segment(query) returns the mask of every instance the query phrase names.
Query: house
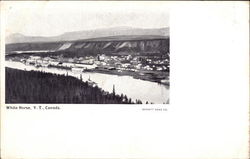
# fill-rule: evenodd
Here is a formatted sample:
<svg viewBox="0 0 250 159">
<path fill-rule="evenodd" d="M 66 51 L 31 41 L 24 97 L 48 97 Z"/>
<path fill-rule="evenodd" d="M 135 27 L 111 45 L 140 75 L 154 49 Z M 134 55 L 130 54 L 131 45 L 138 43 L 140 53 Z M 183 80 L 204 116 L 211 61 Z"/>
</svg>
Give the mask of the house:
<svg viewBox="0 0 250 159">
<path fill-rule="evenodd" d="M 121 64 L 122 67 L 127 68 L 132 64 L 129 63 L 128 63 Z"/>
<path fill-rule="evenodd" d="M 105 54 L 103 54 L 99 56 L 99 60 L 102 61 L 103 61 L 107 58 Z"/>
<path fill-rule="evenodd" d="M 55 66 L 59 64 L 59 62 L 55 61 L 50 61 L 50 65 L 54 65 Z"/>
<path fill-rule="evenodd" d="M 142 65 L 143 64 L 139 64 L 135 66 L 137 69 L 141 69 Z"/>
<path fill-rule="evenodd" d="M 27 59 L 26 62 L 26 64 L 35 64 L 36 60 L 32 59 Z"/>
<path fill-rule="evenodd" d="M 94 63 L 94 59 L 88 59 L 86 60 L 81 60 L 80 63 L 85 64 L 93 64 Z"/>
<path fill-rule="evenodd" d="M 121 68 L 122 64 L 120 63 L 116 63 L 115 66 L 117 68 Z"/>
<path fill-rule="evenodd" d="M 99 61 L 94 61 L 94 64 L 99 65 L 101 65 L 101 62 Z"/>
<path fill-rule="evenodd" d="M 49 65 L 49 63 L 47 62 L 45 63 L 41 63 L 41 66 L 46 67 L 50 66 Z"/>
<path fill-rule="evenodd" d="M 156 70 L 160 71 L 164 69 L 161 67 L 156 67 Z"/>
<path fill-rule="evenodd" d="M 153 68 L 152 68 L 148 65 L 144 67 L 142 67 L 146 70 L 153 70 Z"/>
<path fill-rule="evenodd" d="M 131 60 L 132 58 L 131 54 L 130 56 L 129 54 L 126 58 L 126 60 Z"/>
</svg>

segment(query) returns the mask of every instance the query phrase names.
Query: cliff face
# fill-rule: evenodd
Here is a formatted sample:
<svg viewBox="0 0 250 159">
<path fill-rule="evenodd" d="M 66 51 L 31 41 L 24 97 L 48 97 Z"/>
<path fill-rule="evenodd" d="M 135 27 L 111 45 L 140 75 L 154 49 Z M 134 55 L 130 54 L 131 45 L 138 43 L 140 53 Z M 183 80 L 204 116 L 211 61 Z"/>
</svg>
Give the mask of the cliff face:
<svg viewBox="0 0 250 159">
<path fill-rule="evenodd" d="M 6 54 L 32 52 L 32 51 L 36 52 L 38 51 L 43 52 L 41 51 L 48 52 L 76 52 L 84 54 L 98 54 L 102 53 L 106 54 L 113 53 L 111 54 L 120 53 L 138 54 L 143 53 L 155 53 L 157 54 L 169 52 L 169 38 L 162 38 L 158 39 L 151 39 L 121 40 L 92 40 L 86 41 L 88 40 L 78 41 L 61 42 L 41 43 L 25 43 L 7 44 L 6 47 Z"/>
<path fill-rule="evenodd" d="M 83 52 L 87 52 L 106 53 L 161 53 L 168 52 L 169 44 L 169 40 L 167 39 L 153 39 L 149 40 L 144 40 L 124 41 L 100 41 L 92 42 L 94 41 L 88 42 L 79 42 L 72 44 L 70 48 L 69 47 L 69 51 L 73 51 L 75 50 Z"/>
</svg>

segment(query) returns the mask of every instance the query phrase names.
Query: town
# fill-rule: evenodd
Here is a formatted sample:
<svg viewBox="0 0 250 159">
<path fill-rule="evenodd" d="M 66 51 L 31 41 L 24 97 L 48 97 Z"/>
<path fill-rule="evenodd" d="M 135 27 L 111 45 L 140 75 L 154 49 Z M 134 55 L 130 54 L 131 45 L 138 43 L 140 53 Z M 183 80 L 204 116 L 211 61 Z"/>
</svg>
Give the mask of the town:
<svg viewBox="0 0 250 159">
<path fill-rule="evenodd" d="M 139 79 L 151 81 L 156 82 L 163 84 L 168 85 L 169 81 L 168 77 L 169 73 L 169 59 L 168 54 L 151 56 L 125 55 L 116 56 L 112 55 L 99 54 L 96 56 L 72 57 L 65 57 L 61 55 L 41 56 L 35 55 L 37 54 L 33 54 L 28 56 L 14 56 L 6 57 L 6 60 L 14 61 L 18 61 L 23 63 L 27 65 L 33 65 L 36 67 L 53 67 L 63 69 L 72 70 L 72 72 L 82 72 L 86 71 L 104 73 L 109 74 L 124 75 L 128 75 Z"/>
</svg>

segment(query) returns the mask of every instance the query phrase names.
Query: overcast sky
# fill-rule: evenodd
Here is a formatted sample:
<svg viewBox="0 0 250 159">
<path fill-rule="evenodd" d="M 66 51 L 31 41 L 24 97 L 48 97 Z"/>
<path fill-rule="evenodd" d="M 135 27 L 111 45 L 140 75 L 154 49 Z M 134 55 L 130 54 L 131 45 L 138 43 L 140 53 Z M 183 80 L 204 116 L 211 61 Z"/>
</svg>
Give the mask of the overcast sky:
<svg viewBox="0 0 250 159">
<path fill-rule="evenodd" d="M 87 2 L 73 1 L 75 2 L 58 1 L 28 2 L 24 1 L 18 2 L 9 2 L 5 1 L 4 6 L 6 33 L 5 31 L 6 36 L 13 33 L 20 33 L 25 35 L 40 36 L 53 36 L 61 34 L 65 32 L 85 30 L 90 30 L 100 28 L 104 28 L 126 26 L 144 28 L 152 28 L 169 27 L 169 4 L 166 2 L 117 2 L 119 1 L 111 2 L 96 1 L 94 2 Z"/>
</svg>

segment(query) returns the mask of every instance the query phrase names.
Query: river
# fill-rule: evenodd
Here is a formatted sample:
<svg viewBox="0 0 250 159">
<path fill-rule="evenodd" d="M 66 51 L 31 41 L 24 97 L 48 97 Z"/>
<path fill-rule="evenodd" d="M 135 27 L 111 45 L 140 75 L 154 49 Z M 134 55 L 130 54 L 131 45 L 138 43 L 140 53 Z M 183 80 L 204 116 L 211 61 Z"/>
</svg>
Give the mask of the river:
<svg viewBox="0 0 250 159">
<path fill-rule="evenodd" d="M 74 77 L 80 78 L 80 73 L 82 76 L 82 80 L 86 82 L 89 78 L 93 81 L 97 83 L 98 87 L 102 88 L 105 91 L 107 91 L 111 93 L 113 90 L 113 85 L 115 86 L 115 90 L 116 94 L 122 94 L 127 95 L 127 97 L 132 99 L 132 102 L 139 98 L 144 104 L 147 101 L 151 103 L 152 102 L 156 104 L 160 104 L 165 103 L 170 100 L 169 99 L 169 87 L 164 85 L 163 85 L 153 82 L 137 79 L 132 78 L 134 77 L 128 76 L 122 76 L 106 74 L 101 73 L 85 72 L 82 73 L 78 72 L 73 72 L 70 70 L 61 69 L 48 67 L 37 67 L 30 65 L 26 65 L 20 62 L 9 61 L 5 61 L 5 66 L 11 68 L 22 70 L 30 71 L 32 70 L 37 71 L 41 71 L 50 73 L 61 74 L 67 74 Z"/>
</svg>

